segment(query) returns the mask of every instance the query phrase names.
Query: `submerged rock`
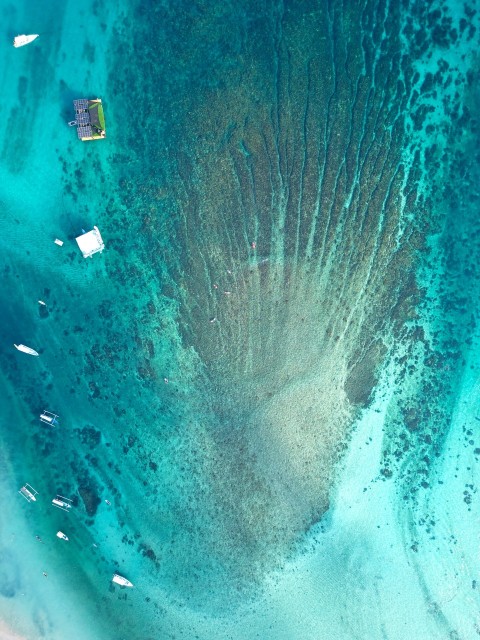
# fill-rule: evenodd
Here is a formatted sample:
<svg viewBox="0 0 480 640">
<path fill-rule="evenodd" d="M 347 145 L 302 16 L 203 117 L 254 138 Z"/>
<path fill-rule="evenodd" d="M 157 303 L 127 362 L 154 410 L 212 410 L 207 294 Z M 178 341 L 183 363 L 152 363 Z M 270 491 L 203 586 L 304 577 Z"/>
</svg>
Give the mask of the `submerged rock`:
<svg viewBox="0 0 480 640">
<path fill-rule="evenodd" d="M 88 516 L 93 517 L 96 513 L 99 503 L 100 505 L 101 500 L 94 489 L 91 486 L 83 485 L 79 487 L 78 491 L 83 501 Z"/>
</svg>

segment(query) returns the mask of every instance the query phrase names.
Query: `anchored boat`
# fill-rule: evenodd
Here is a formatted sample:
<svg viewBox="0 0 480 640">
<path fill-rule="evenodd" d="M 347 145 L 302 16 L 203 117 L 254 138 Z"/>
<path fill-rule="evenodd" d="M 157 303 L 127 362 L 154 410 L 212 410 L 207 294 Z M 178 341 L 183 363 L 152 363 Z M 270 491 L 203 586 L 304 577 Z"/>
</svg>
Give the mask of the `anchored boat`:
<svg viewBox="0 0 480 640">
<path fill-rule="evenodd" d="M 36 497 L 39 493 L 28 483 L 26 483 L 19 491 L 20 494 L 29 502 L 36 501 Z"/>
<path fill-rule="evenodd" d="M 48 424 L 51 426 L 56 426 L 58 423 L 58 415 L 51 412 L 47 410 L 44 410 L 40 416 L 40 421 L 44 423 Z"/>
<path fill-rule="evenodd" d="M 70 540 L 69 539 L 63 532 L 59 531 L 58 531 L 56 535 L 57 537 L 66 541 Z"/>
<path fill-rule="evenodd" d="M 34 34 L 28 35 L 22 34 L 24 35 L 19 35 L 15 37 L 14 36 L 13 45 L 16 48 L 24 46 L 32 42 L 37 38 L 39 37 L 39 34 Z"/>
<path fill-rule="evenodd" d="M 115 573 L 112 578 L 113 582 L 125 587 L 132 587 L 134 586 L 129 580 L 124 577 L 120 575 Z"/>
<path fill-rule="evenodd" d="M 33 349 L 26 346 L 22 344 L 16 345 L 18 344 L 14 344 L 14 347 L 18 350 L 33 356 L 39 356 L 39 353 Z"/>
<path fill-rule="evenodd" d="M 52 501 L 52 505 L 56 507 L 65 511 L 69 511 L 71 509 L 72 505 L 72 500 L 58 494 L 57 495 Z"/>
</svg>

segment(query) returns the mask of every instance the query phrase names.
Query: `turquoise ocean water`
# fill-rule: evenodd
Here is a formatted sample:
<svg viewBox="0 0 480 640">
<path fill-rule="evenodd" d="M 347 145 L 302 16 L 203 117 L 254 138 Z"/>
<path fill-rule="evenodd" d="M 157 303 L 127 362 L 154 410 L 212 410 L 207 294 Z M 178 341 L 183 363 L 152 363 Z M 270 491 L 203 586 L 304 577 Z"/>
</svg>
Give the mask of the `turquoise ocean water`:
<svg viewBox="0 0 480 640">
<path fill-rule="evenodd" d="M 157 640 L 183 638 L 249 640 L 472 640 L 480 634 L 480 515 L 478 497 L 480 447 L 479 218 L 479 16 L 477 3 L 449 0 L 340 2 L 178 0 L 97 2 L 1 0 L 0 232 L 1 264 L 0 579 L 0 635 L 37 640 Z M 67 123 L 73 116 L 72 99 L 102 97 L 108 126 L 106 141 L 81 143 Z M 107 246 L 102 254 L 84 261 L 74 237 L 96 223 Z M 39 40 L 19 50 L 10 46 L 13 35 L 39 32 Z M 58 493 L 74 500 L 70 514 L 54 509 L 50 501 Z M 17 492 L 26 481 L 38 491 L 38 502 L 29 505 Z M 59 414 L 61 423 L 54 429 L 37 420 L 43 408 Z M 112 587 L 114 570 L 133 581 L 134 590 Z M 41 352 L 37 359 L 16 351 L 12 343 L 26 344 Z M 55 537 L 59 529 L 70 537 L 67 543 Z"/>
</svg>

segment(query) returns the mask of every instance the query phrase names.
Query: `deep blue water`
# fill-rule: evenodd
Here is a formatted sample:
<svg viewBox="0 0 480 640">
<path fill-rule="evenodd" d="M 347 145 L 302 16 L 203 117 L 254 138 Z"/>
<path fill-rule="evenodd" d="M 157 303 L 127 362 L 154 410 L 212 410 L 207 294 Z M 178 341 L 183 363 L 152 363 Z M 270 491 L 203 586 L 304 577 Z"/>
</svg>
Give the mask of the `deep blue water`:
<svg viewBox="0 0 480 640">
<path fill-rule="evenodd" d="M 186 638 L 366 640 L 474 638 L 478 627 L 478 347 L 479 257 L 478 188 L 478 15 L 474 3 L 436 2 L 120 2 L 112 5 L 47 2 L 37 4 L 3 3 L 1 159 L 2 336 L 0 362 L 2 376 L 0 570 L 0 620 L 27 639 Z M 108 138 L 82 144 L 66 123 L 73 118 L 73 98 L 103 98 Z M 84 261 L 74 237 L 97 224 L 107 245 L 104 252 Z M 73 498 L 72 514 L 53 510 L 50 500 L 58 493 Z M 13 49 L 10 38 L 21 32 L 41 34 L 29 47 Z M 28 504 L 16 492 L 27 481 L 39 492 L 38 503 Z M 37 420 L 45 407 L 61 416 L 55 430 Z M 116 570 L 136 585 L 127 592 L 111 585 Z M 38 349 L 38 359 L 15 351 L 13 342 Z M 67 544 L 55 537 L 59 528 L 70 536 Z"/>
</svg>

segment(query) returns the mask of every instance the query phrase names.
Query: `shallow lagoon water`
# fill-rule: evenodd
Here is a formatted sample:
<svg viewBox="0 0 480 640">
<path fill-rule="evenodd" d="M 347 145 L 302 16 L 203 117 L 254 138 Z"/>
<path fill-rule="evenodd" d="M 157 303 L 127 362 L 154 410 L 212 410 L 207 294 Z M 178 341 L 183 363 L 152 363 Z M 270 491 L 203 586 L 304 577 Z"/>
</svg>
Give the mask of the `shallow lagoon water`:
<svg viewBox="0 0 480 640">
<path fill-rule="evenodd" d="M 473 638 L 477 627 L 477 405 L 478 223 L 476 91 L 478 20 L 474 5 L 369 3 L 357 6 L 283 3 L 117 3 L 115 7 L 51 2 L 38 5 L 4 3 L 2 158 L 1 171 L 2 312 L 1 543 L 1 619 L 27 639 L 90 638 L 231 638 Z M 84 96 L 104 98 L 108 139 L 81 144 L 65 123 L 72 118 L 71 99 Z M 75 234 L 97 223 L 106 243 L 105 253 L 84 261 L 75 245 Z M 14 51 L 9 35 L 26 31 L 42 34 L 31 46 Z M 50 502 L 57 492 L 74 498 L 72 514 L 54 510 Z M 60 425 L 53 431 L 37 420 L 44 407 L 60 414 Z M 27 481 L 39 491 L 38 504 L 27 504 L 16 491 Z M 110 585 L 115 570 L 136 584 L 128 593 Z M 28 344 L 42 354 L 34 359 L 14 351 L 13 342 Z M 59 528 L 71 538 L 65 544 L 54 536 Z"/>
</svg>

